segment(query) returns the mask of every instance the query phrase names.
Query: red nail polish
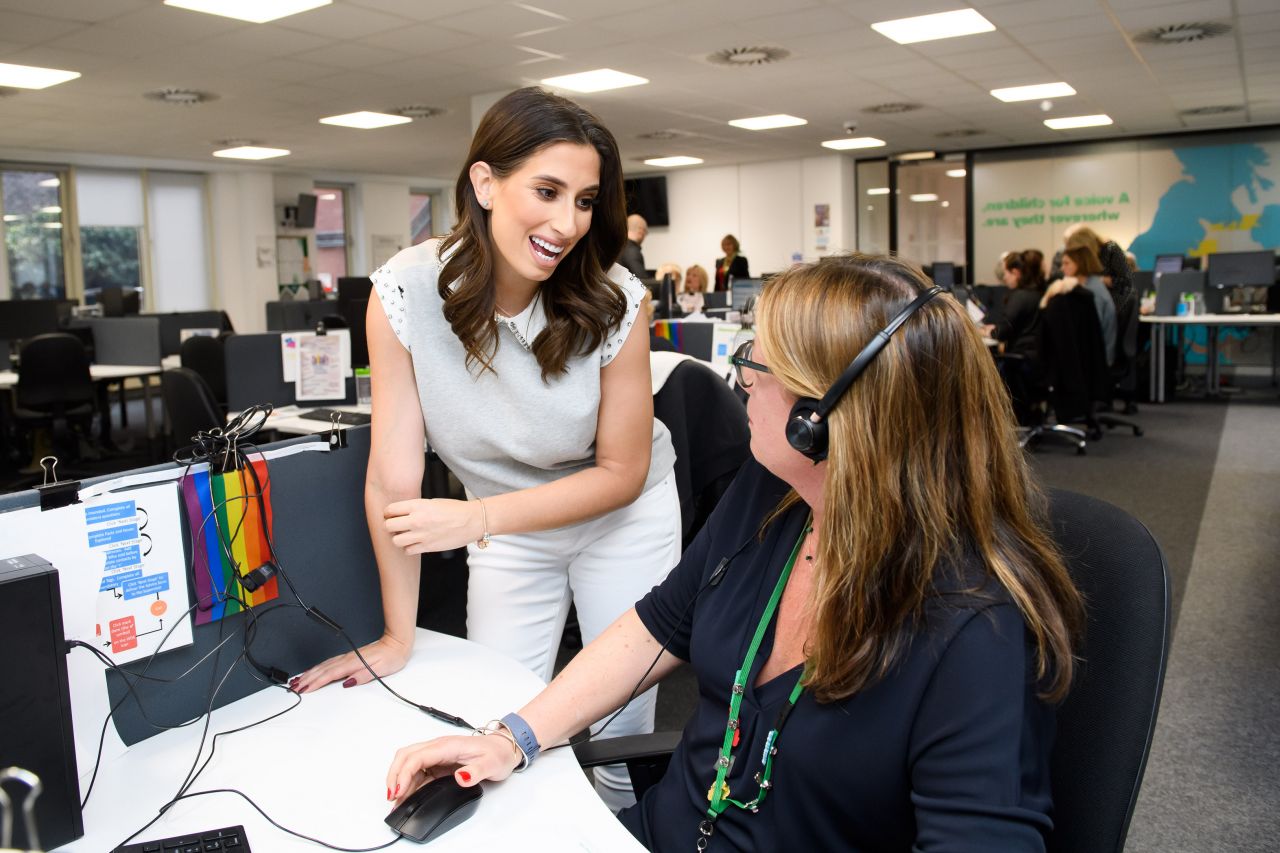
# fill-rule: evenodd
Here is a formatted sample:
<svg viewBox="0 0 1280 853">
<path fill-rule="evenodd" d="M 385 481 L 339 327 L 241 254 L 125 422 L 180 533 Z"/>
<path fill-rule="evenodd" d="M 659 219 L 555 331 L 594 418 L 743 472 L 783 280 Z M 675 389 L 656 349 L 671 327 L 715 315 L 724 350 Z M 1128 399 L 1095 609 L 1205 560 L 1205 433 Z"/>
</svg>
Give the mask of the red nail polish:
<svg viewBox="0 0 1280 853">
<path fill-rule="evenodd" d="M 465 783 L 471 781 L 471 774 L 465 770 L 461 770 L 458 774 L 461 781 Z"/>
<path fill-rule="evenodd" d="M 342 685 L 344 688 L 348 688 L 352 687 L 356 685 L 356 678 L 353 676 L 345 680 Z"/>
<path fill-rule="evenodd" d="M 400 792 L 401 787 L 399 783 L 398 782 L 394 790 L 393 797 L 397 797 Z"/>
<path fill-rule="evenodd" d="M 392 793 L 390 788 L 388 786 L 386 793 L 386 798 L 389 802 L 392 798 Z"/>
</svg>

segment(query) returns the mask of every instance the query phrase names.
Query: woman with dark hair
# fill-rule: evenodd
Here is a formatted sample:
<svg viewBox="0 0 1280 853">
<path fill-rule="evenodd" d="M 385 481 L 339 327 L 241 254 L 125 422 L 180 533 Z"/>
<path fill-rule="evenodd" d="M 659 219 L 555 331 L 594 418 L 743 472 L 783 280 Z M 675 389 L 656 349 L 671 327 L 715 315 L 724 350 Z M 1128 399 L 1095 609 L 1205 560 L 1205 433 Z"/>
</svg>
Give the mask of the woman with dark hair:
<svg viewBox="0 0 1280 853">
<path fill-rule="evenodd" d="M 1004 283 L 1007 287 L 999 322 L 986 328 L 990 336 L 1001 342 L 1003 352 L 1034 358 L 1038 350 L 1039 306 L 1041 292 L 1033 286 L 1032 270 L 1025 260 L 1026 253 L 1009 252 L 1005 255 L 1002 262 Z"/>
<path fill-rule="evenodd" d="M 1106 360 L 1109 367 L 1114 363 L 1116 354 L 1118 322 L 1116 305 L 1118 298 L 1126 298 L 1131 291 L 1131 282 L 1127 278 L 1118 286 L 1124 289 L 1113 296 L 1113 292 L 1104 281 L 1105 268 L 1095 248 L 1104 244 L 1099 243 L 1095 234 L 1090 229 L 1082 229 L 1069 237 L 1061 259 L 1064 278 L 1053 283 L 1046 291 L 1040 303 L 1043 309 L 1052 298 L 1079 287 L 1084 287 L 1092 294 L 1106 350 Z"/>
<path fill-rule="evenodd" d="M 469 571 L 467 617 L 468 639 L 499 649 L 549 680 L 570 601 L 575 601 L 584 638 L 588 642 L 666 574 L 680 557 L 681 532 L 669 432 L 652 414 L 647 322 L 639 312 L 646 288 L 616 263 L 625 236 L 622 174 L 616 140 L 594 115 L 575 103 L 534 87 L 507 94 L 483 116 L 456 185 L 457 224 L 448 236 L 405 249 L 371 275 L 376 289 L 366 319 L 373 377 L 373 420 L 365 505 L 380 576 L 386 628 L 382 637 L 361 651 L 380 676 L 402 669 L 413 647 L 422 554 L 467 546 Z M 424 437 L 463 484 L 468 500 L 420 499 Z M 354 654 L 323 662 L 293 682 L 299 693 L 339 680 L 349 687 L 372 679 Z M 602 795 L 615 809 L 627 804 L 630 788 L 624 771 L 596 774 Z M 619 719 L 619 731 L 652 730 L 652 694 Z"/>
<path fill-rule="evenodd" d="M 1037 249 L 1027 249 L 1020 253 L 1024 268 L 1024 275 L 1020 282 L 1020 287 L 1037 292 L 1043 291 L 1047 285 L 1045 270 L 1045 255 Z"/>
<path fill-rule="evenodd" d="M 929 283 L 920 270 L 894 258 L 853 255 L 793 267 L 765 285 L 757 307 L 757 336 L 731 359 L 748 394 L 752 455 L 672 574 L 570 663 L 543 693 L 479 737 L 446 737 L 400 749 L 385 780 L 401 798 L 425 782 L 450 773 L 463 787 L 501 778 L 625 702 L 634 688 L 652 685 L 686 661 L 697 672 L 699 702 L 663 778 L 619 819 L 654 851 L 1042 850 L 1053 823 L 1049 766 L 1055 711 L 1070 686 L 1083 605 L 1048 534 L 1043 501 L 1017 441 L 1006 395 L 975 325 L 956 301 Z"/>
<path fill-rule="evenodd" d="M 729 289 L 730 279 L 741 279 L 750 277 L 748 262 L 746 258 L 740 254 L 740 243 L 732 234 L 728 234 L 722 239 L 721 246 L 724 256 L 715 261 L 715 291 L 723 291 Z"/>
</svg>

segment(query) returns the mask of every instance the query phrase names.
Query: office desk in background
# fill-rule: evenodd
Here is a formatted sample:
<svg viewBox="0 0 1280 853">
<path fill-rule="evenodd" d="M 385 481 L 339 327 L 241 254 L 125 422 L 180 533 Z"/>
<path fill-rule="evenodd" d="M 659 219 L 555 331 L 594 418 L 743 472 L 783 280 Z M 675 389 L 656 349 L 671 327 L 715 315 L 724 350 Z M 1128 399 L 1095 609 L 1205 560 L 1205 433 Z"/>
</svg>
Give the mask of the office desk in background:
<svg viewBox="0 0 1280 853">
<path fill-rule="evenodd" d="M 1244 328 L 1268 326 L 1280 326 L 1280 314 L 1241 314 L 1211 314 L 1172 316 L 1144 315 L 1140 317 L 1140 322 L 1151 326 L 1151 341 L 1153 352 L 1151 360 L 1150 377 L 1154 402 L 1165 402 L 1164 396 L 1166 363 L 1163 332 L 1166 326 L 1205 326 L 1208 331 L 1206 394 L 1210 396 L 1219 396 L 1218 330 L 1223 326 Z"/>
<path fill-rule="evenodd" d="M 385 799 L 385 775 L 397 748 L 434 737 L 465 733 L 405 705 L 375 683 L 346 690 L 335 684 L 301 697 L 297 708 L 260 726 L 219 738 L 216 754 L 191 791 L 234 787 L 252 798 L 273 820 L 293 830 L 344 847 L 371 847 L 395 837 L 382 821 L 392 807 Z M 530 769 L 501 783 L 486 783 L 477 812 L 466 822 L 430 843 L 432 853 L 514 850 L 554 853 L 600 853 L 644 850 L 599 800 L 569 747 L 545 752 Z M 387 678 L 388 683 L 407 697 L 480 725 L 524 704 L 544 686 L 540 679 L 511 659 L 475 643 L 418 628 L 414 654 L 405 670 Z M 179 787 L 196 757 L 201 724 L 166 732 L 136 744 L 118 758 L 103 765 L 84 813 L 85 836 L 56 850 L 60 853 L 104 853 L 149 821 Z M 134 842 L 243 824 L 253 850 L 313 853 L 321 847 L 278 831 L 239 796 L 218 793 L 180 801 Z M 290 707 L 298 698 L 281 688 L 267 688 L 213 712 L 210 735 L 244 726 Z M 421 846 L 402 838 L 390 850 L 416 850 Z"/>
<path fill-rule="evenodd" d="M 135 378 L 140 380 L 144 394 L 144 406 L 147 439 L 154 439 L 156 434 L 153 406 L 151 377 L 160 375 L 163 367 L 155 365 L 91 364 L 90 369 L 90 378 L 96 384 L 110 384 L 120 383 L 122 395 L 125 380 Z M 18 382 L 18 372 L 10 370 L 0 371 L 0 391 L 15 390 Z M 104 437 L 109 435 L 109 423 L 104 423 L 100 431 Z M 101 412 L 104 418 L 109 417 L 109 412 Z"/>
<path fill-rule="evenodd" d="M 371 414 L 371 404 L 334 404 L 323 402 L 316 402 L 309 405 L 303 404 L 275 407 L 265 423 L 263 428 L 274 430 L 280 433 L 290 435 L 300 435 L 327 433 L 332 427 L 331 421 L 302 417 L 301 413 L 319 409 L 367 415 Z M 352 423 L 340 423 L 339 428 L 350 428 L 359 425 Z"/>
</svg>

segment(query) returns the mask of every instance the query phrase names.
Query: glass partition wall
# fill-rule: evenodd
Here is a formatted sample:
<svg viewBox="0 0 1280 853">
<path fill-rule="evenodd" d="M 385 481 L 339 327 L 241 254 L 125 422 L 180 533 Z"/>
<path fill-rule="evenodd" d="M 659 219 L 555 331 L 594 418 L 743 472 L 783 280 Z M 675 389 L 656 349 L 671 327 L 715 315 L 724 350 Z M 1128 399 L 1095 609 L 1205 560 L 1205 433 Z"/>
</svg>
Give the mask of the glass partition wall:
<svg viewBox="0 0 1280 853">
<path fill-rule="evenodd" d="M 936 262 L 949 262 L 960 268 L 965 266 L 967 249 L 966 194 L 966 171 L 963 159 L 957 162 L 935 159 L 892 163 L 895 210 L 894 248 L 898 255 L 927 268 Z"/>
</svg>

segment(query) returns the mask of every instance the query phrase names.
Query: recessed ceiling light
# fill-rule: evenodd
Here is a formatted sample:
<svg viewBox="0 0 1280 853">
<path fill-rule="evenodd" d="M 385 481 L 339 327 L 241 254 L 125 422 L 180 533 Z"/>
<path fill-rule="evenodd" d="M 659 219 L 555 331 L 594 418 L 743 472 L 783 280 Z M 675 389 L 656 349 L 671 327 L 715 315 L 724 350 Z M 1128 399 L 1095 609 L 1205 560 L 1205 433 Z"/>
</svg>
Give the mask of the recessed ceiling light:
<svg viewBox="0 0 1280 853">
<path fill-rule="evenodd" d="M 763 130 L 805 125 L 809 122 L 805 119 L 785 114 L 776 114 L 731 120 L 727 122 L 732 126 L 750 130 Z"/>
<path fill-rule="evenodd" d="M 165 5 L 210 14 L 222 16 L 255 23 L 265 23 L 331 4 L 333 0 L 164 0 Z"/>
<path fill-rule="evenodd" d="M 50 206 L 41 207 L 40 212 L 44 213 L 53 214 L 60 214 L 62 211 L 62 207 L 55 205 Z"/>
<path fill-rule="evenodd" d="M 1072 96 L 1076 94 L 1076 90 L 1063 81 L 1054 83 L 1038 84 L 994 89 L 989 92 L 992 96 L 1004 102 L 1015 102 Z"/>
<path fill-rule="evenodd" d="M 847 150 L 878 147 L 886 145 L 886 141 L 873 137 L 848 137 L 824 141 L 820 144 L 824 147 L 835 150 Z"/>
<path fill-rule="evenodd" d="M 946 200 L 944 200 L 940 202 L 940 207 L 947 208 L 950 206 L 950 202 Z"/>
<path fill-rule="evenodd" d="M 1103 126 L 1112 125 L 1113 121 L 1110 117 L 1104 114 L 1045 119 L 1043 123 L 1048 127 L 1057 130 Z"/>
<path fill-rule="evenodd" d="M 543 79 L 539 82 L 545 85 L 581 93 L 591 93 L 647 84 L 649 79 L 606 68 Z"/>
<path fill-rule="evenodd" d="M 907 44 L 994 31 L 996 27 L 974 9 L 961 9 L 953 11 L 873 23 L 871 28 L 901 44 Z"/>
<path fill-rule="evenodd" d="M 947 170 L 945 174 L 949 177 L 957 178 L 961 178 L 965 177 L 967 173 L 965 169 L 961 168 L 962 169 L 953 169 Z"/>
<path fill-rule="evenodd" d="M 213 152 L 213 156 L 236 159 L 259 160 L 289 155 L 292 151 L 284 149 L 246 145 L 218 150 Z"/>
<path fill-rule="evenodd" d="M 368 111 L 360 111 L 351 113 L 326 117 L 319 120 L 320 123 L 359 129 L 373 129 L 408 123 L 413 120 L 408 117 Z"/>
<path fill-rule="evenodd" d="M 900 161 L 935 159 L 936 155 L 935 151 L 915 151 L 900 153 L 894 158 Z"/>
<path fill-rule="evenodd" d="M 59 178 L 55 177 L 53 178 L 45 179 L 38 182 L 38 186 L 42 187 L 51 188 L 59 187 L 61 182 Z"/>
<path fill-rule="evenodd" d="M 866 195 L 872 196 L 889 195 L 889 187 L 873 187 L 866 190 Z"/>
<path fill-rule="evenodd" d="M 15 214 L 4 214 L 3 217 L 3 221 L 8 222 L 18 221 L 23 218 L 21 215 Z"/>
<path fill-rule="evenodd" d="M 47 223 L 43 223 L 43 227 L 53 229 L 62 229 L 62 222 L 49 222 Z"/>
<path fill-rule="evenodd" d="M 0 87 L 8 87 L 26 89 L 43 89 L 81 77 L 79 72 L 39 67 L 0 63 Z"/>
<path fill-rule="evenodd" d="M 337 193 L 323 193 L 318 196 L 319 200 L 332 201 L 337 200 Z"/>
<path fill-rule="evenodd" d="M 700 158 L 688 156 L 672 156 L 666 157 L 647 159 L 643 161 L 646 165 L 662 167 L 675 167 L 701 164 L 705 161 Z"/>
<path fill-rule="evenodd" d="M 934 193 L 918 193 L 909 195 L 909 199 L 913 202 L 932 202 L 938 200 L 938 195 Z"/>
</svg>

